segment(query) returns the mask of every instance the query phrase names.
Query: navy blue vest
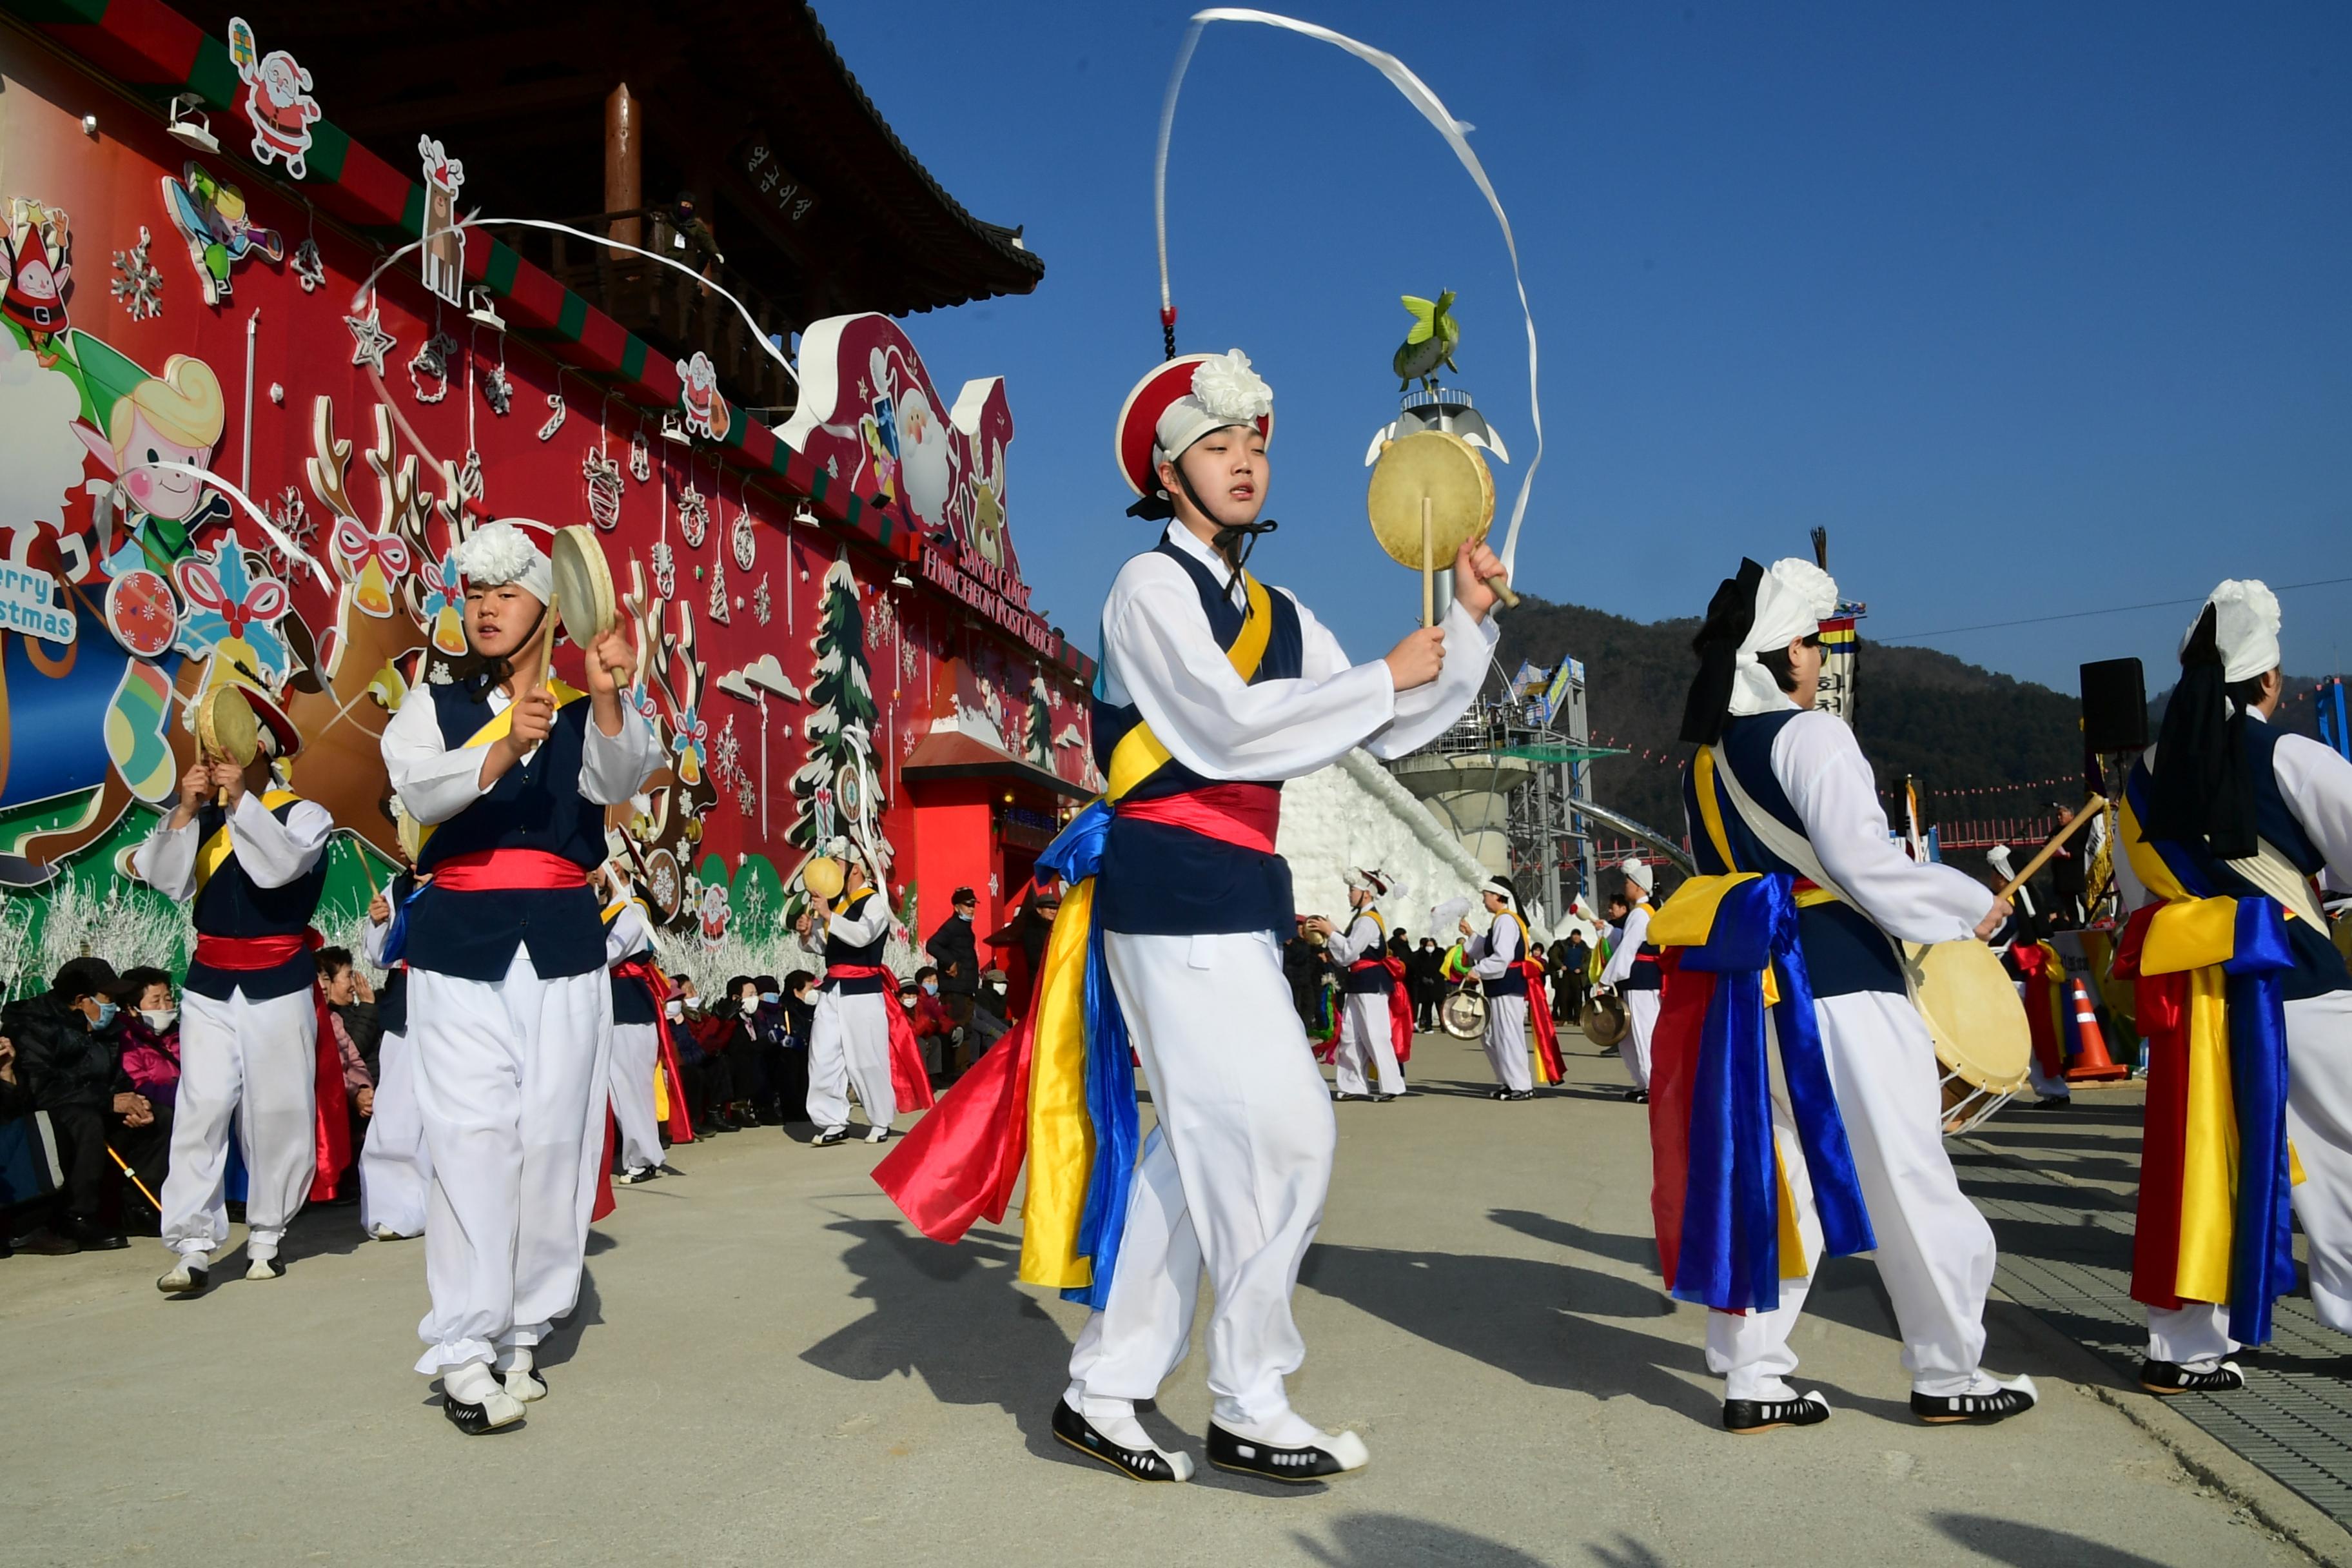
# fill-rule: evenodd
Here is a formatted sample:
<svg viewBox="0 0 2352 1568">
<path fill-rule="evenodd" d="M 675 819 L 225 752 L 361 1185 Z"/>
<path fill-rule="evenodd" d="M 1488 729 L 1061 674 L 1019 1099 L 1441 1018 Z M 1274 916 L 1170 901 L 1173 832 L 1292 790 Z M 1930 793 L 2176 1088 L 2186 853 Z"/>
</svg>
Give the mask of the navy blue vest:
<svg viewBox="0 0 2352 1568">
<path fill-rule="evenodd" d="M 1282 857 L 1222 842 L 1181 827 L 1115 816 L 1107 832 L 1096 887 L 1095 916 L 1105 930 L 1126 933 L 1188 935 L 1265 931 L 1286 936 L 1294 928 L 1296 912 L 1290 870 Z M 1249 683 L 1299 678 L 1303 670 L 1303 636 L 1296 605 L 1286 594 L 1266 590 L 1272 621 L 1267 646 Z M 1164 538 L 1153 552 L 1178 562 L 1192 579 L 1213 634 L 1221 647 L 1231 648 L 1244 628 L 1244 612 L 1232 603 L 1224 585 L 1208 567 Z M 1142 720 L 1133 704 L 1112 706 L 1097 699 L 1091 705 L 1097 764 L 1108 773 L 1116 744 Z M 1204 778 L 1171 758 L 1124 797 L 1140 801 L 1199 790 L 1223 782 Z"/>
<path fill-rule="evenodd" d="M 1382 962 L 1388 954 L 1383 944 L 1360 955 L 1340 977 L 1343 993 L 1349 994 L 1387 994 L 1391 984 L 1391 975 Z M 1351 931 L 1355 921 L 1375 917 L 1373 907 L 1368 906 L 1352 916 L 1348 929 Z"/>
<path fill-rule="evenodd" d="M 324 853 L 308 873 L 279 888 L 262 888 L 254 883 L 232 852 L 195 893 L 192 912 L 198 934 L 236 938 L 298 935 L 309 929 L 328 877 Z M 267 1000 L 305 990 L 315 982 L 316 967 L 310 952 L 303 950 L 286 962 L 261 971 L 229 971 L 191 962 L 184 983 L 188 990 L 212 1000 L 228 1000 L 241 989 L 248 1000 Z M 209 803 L 199 809 L 195 820 L 200 844 L 209 842 L 228 822 L 227 813 Z M 287 800 L 271 809 L 271 815 L 283 824 L 299 800 Z"/>
<path fill-rule="evenodd" d="M 1867 992 L 1906 993 L 1895 943 L 1863 913 L 1842 901 L 1828 901 L 1799 910 L 1799 936 L 1813 993 L 1818 998 Z M 1792 709 L 1773 713 L 1736 717 L 1727 721 L 1721 741 L 1736 781 L 1750 799 L 1792 832 L 1806 836 L 1804 824 L 1771 768 L 1771 750 L 1780 730 L 1801 710 Z M 1701 874 L 1720 875 L 1732 871 L 1802 874 L 1769 852 L 1727 804 L 1719 816 L 1736 863 L 1724 865 L 1707 833 L 1696 802 L 1697 769 L 1685 772 L 1686 826 Z"/>
<path fill-rule="evenodd" d="M 2257 831 L 2261 838 L 2278 849 L 2305 877 L 2316 876 L 2326 868 L 2326 858 L 2294 815 L 2277 782 L 2274 750 L 2285 731 L 2271 724 L 2250 719 L 2242 727 L 2247 774 L 2255 796 Z M 2326 929 L 2296 918 L 2284 923 L 2295 966 L 2282 980 L 2283 995 L 2289 1000 L 2308 999 L 2352 987 L 2352 974 Z M 2258 895 L 2261 890 L 2218 858 L 2201 842 L 2186 847 L 2192 869 L 2200 874 L 2212 893 L 2242 897 Z M 2135 810 L 2144 822 L 2147 807 L 2149 778 L 2144 762 L 2135 764 L 2129 783 Z"/>
<path fill-rule="evenodd" d="M 642 977 L 614 973 L 610 977 L 615 1025 L 656 1025 L 660 1019 L 650 987 Z M 624 954 L 620 963 L 648 953 L 651 949 L 640 949 L 637 953 Z M 611 921 L 604 921 L 608 933 Z"/>
<path fill-rule="evenodd" d="M 1528 956 L 1524 943 L 1518 942 L 1517 923 L 1508 913 L 1496 916 L 1487 937 L 1489 957 L 1498 947 L 1496 932 L 1506 930 L 1511 931 L 1518 951 L 1512 961 L 1512 965 L 1501 977 L 1481 981 L 1482 993 L 1488 997 L 1525 997 L 1528 994 L 1528 980 L 1520 965 Z"/>
<path fill-rule="evenodd" d="M 518 949 L 527 946 L 534 972 L 544 979 L 604 970 L 604 938 L 599 900 L 588 887 L 457 892 L 431 884 L 411 908 L 406 960 L 414 968 L 489 983 L 505 978 Z M 452 857 L 498 848 L 536 849 L 559 855 L 588 871 L 606 859 L 603 808 L 580 795 L 579 782 L 592 702 L 583 698 L 559 709 L 548 736 L 530 760 L 509 770 L 474 804 L 434 830 L 418 856 L 417 870 L 426 874 Z M 444 742 L 452 751 L 465 746 L 493 717 L 486 686 L 427 685 Z"/>
<path fill-rule="evenodd" d="M 824 945 L 824 959 L 829 971 L 820 988 L 845 995 L 875 994 L 887 990 L 895 995 L 898 984 L 885 975 L 837 978 L 829 972 L 835 965 L 882 967 L 889 931 L 886 923 L 882 932 L 869 942 L 855 945 L 833 935 L 829 925 Z M 856 918 L 877 894 L 870 886 L 848 897 L 836 912 L 836 918 Z"/>
<path fill-rule="evenodd" d="M 1645 942 L 1639 946 L 1627 975 L 1618 985 L 1619 992 L 1653 991 L 1662 989 L 1661 950 L 1656 943 Z"/>
</svg>

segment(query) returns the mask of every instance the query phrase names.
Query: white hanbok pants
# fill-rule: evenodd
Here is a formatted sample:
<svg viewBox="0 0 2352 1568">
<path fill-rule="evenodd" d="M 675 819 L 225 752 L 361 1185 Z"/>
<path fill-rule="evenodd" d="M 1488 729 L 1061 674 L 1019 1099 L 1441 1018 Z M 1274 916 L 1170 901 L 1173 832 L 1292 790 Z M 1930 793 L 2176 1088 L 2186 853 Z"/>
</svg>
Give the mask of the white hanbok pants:
<svg viewBox="0 0 2352 1568">
<path fill-rule="evenodd" d="M 1335 1085 L 1339 1092 L 1360 1095 L 1374 1091 L 1368 1084 L 1368 1070 L 1380 1094 L 1395 1095 L 1404 1092 L 1403 1073 L 1396 1059 L 1391 1024 L 1391 1001 L 1386 990 L 1377 993 L 1344 995 L 1339 1046 L 1335 1057 Z"/>
<path fill-rule="evenodd" d="M 184 992 L 181 1017 L 182 1073 L 174 1105 L 169 1171 L 161 1195 L 161 1237 L 166 1247 L 183 1257 L 209 1253 L 225 1244 L 228 1232 L 224 1194 L 229 1127 L 235 1116 L 247 1177 L 248 1257 L 275 1258 L 286 1227 L 307 1199 L 316 1173 L 317 1012 L 313 991 L 307 987 L 287 995 L 256 1002 L 239 990 L 225 1002 Z"/>
<path fill-rule="evenodd" d="M 415 1090 L 433 1167 L 425 1237 L 430 1307 L 418 1330 L 427 1348 L 415 1368 L 428 1376 L 493 1357 L 499 1350 L 536 1344 L 576 1302 L 600 1159 L 612 1035 L 610 985 L 604 971 L 542 979 L 520 946 L 503 980 L 488 984 L 412 968 L 409 1009 Z"/>
<path fill-rule="evenodd" d="M 1223 1425 L 1270 1423 L 1289 1409 L 1283 1379 L 1300 1366 L 1306 1353 L 1290 1306 L 1299 1268 L 1320 1220 L 1333 1163 L 1337 1124 L 1269 933 L 1187 936 L 1107 934 L 1108 969 L 1159 1116 L 1132 1180 L 1127 1220 L 1107 1308 L 1090 1316 L 1069 1362 L 1074 1395 L 1149 1400 L 1183 1358 L 1204 1270 L 1214 1300 L 1206 1342 L 1214 1415 Z"/>
<path fill-rule="evenodd" d="M 618 1129 L 620 1156 L 625 1168 L 660 1166 L 665 1162 L 655 1110 L 654 1080 L 657 1067 L 659 1043 L 658 1024 L 614 1024 L 610 1068 L 610 1101 Z"/>
<path fill-rule="evenodd" d="M 1653 1038 L 1662 1003 L 1661 989 L 1633 989 L 1621 993 L 1628 1015 L 1628 1028 L 1620 1055 L 1638 1090 L 1646 1093 L 1651 1080 Z"/>
<path fill-rule="evenodd" d="M 2289 1078 L 2286 1130 L 2306 1179 L 2291 1190 L 2294 1213 L 2307 1237 L 2310 1292 L 2316 1315 L 2332 1329 L 2352 1333 L 2352 990 L 2284 1003 Z M 2240 1348 L 2229 1336 L 2227 1304 L 2189 1303 L 2178 1310 L 2148 1308 L 2150 1357 L 2179 1363 L 2218 1360 Z"/>
<path fill-rule="evenodd" d="M 890 1067 L 887 1006 L 898 1005 L 896 996 L 884 993 L 847 994 L 835 989 L 820 991 L 811 1030 L 807 1111 L 811 1122 L 820 1130 L 846 1126 L 849 1110 L 847 1092 L 852 1084 L 871 1125 L 889 1127 L 897 1112 Z"/>
<path fill-rule="evenodd" d="M 1938 1084 L 1942 1072 L 1924 1023 L 1905 995 L 1865 991 L 1815 1001 L 1830 1074 L 1876 1243 L 1875 1259 L 1904 1342 L 1902 1360 L 1916 1392 L 1943 1396 L 1966 1391 L 1978 1370 L 1984 1344 L 1983 1309 L 1994 1272 L 1996 1248 L 1990 1227 L 1960 1188 L 1943 1142 Z M 1707 1315 L 1707 1363 L 1712 1372 L 1727 1379 L 1727 1398 L 1759 1398 L 1799 1364 L 1789 1342 L 1811 1281 L 1811 1276 L 1780 1281 L 1780 1305 L 1770 1312 Z M 1810 1177 L 1780 1080 L 1775 1043 L 1772 1110 L 1776 1139 L 1810 1261 L 1819 1258 L 1821 1236 Z"/>
<path fill-rule="evenodd" d="M 1528 999 L 1523 996 L 1487 996 L 1485 1048 L 1493 1071 L 1502 1087 L 1514 1092 L 1530 1091 L 1534 1088 L 1528 1045 Z"/>
<path fill-rule="evenodd" d="M 432 1167 L 416 1097 L 414 1047 L 404 1034 L 386 1034 L 381 1040 L 373 1107 L 360 1160 L 362 1229 L 373 1234 L 380 1226 L 405 1237 L 424 1234 Z"/>
</svg>

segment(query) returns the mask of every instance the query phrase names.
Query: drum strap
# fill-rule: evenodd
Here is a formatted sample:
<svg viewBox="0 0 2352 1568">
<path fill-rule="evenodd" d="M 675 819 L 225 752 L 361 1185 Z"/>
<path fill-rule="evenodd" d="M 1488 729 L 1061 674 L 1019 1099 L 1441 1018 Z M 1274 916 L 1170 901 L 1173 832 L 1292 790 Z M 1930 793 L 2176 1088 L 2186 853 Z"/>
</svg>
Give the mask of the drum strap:
<svg viewBox="0 0 2352 1568">
<path fill-rule="evenodd" d="M 1853 905 L 1853 900 L 1838 886 L 1822 867 L 1810 841 L 1802 834 L 1787 826 L 1748 795 L 1739 783 L 1720 742 L 1709 747 L 1710 773 L 1723 786 L 1724 793 L 1742 822 L 1768 851 L 1793 868 L 1803 881 L 1811 883 L 1822 897 L 1808 899 L 1801 893 L 1800 906 L 1832 900 Z"/>
</svg>

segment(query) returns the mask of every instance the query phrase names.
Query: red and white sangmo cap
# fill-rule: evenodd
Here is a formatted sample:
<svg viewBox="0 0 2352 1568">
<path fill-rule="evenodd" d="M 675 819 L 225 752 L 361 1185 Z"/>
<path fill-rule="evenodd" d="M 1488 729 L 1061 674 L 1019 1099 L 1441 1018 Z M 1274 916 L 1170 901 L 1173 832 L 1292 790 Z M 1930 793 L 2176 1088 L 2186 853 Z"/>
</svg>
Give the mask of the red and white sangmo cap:
<svg viewBox="0 0 2352 1568">
<path fill-rule="evenodd" d="M 1122 476 L 1139 497 L 1160 495 L 1157 462 L 1181 453 L 1213 430 L 1249 423 L 1270 441 L 1273 420 L 1271 388 L 1252 368 L 1246 354 L 1235 348 L 1224 354 L 1184 355 L 1156 367 L 1134 385 L 1120 410 L 1115 432 L 1115 456 Z"/>
</svg>

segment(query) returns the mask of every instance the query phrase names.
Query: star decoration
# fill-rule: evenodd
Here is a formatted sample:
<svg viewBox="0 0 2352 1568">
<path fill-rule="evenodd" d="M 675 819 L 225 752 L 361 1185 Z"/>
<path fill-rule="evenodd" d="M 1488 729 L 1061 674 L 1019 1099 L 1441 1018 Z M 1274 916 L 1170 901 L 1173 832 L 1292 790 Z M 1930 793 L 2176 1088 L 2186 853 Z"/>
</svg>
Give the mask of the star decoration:
<svg viewBox="0 0 2352 1568">
<path fill-rule="evenodd" d="M 344 320 L 354 339 L 355 346 L 352 363 L 354 366 L 366 365 L 380 375 L 383 373 L 385 356 L 396 344 L 396 339 L 382 328 L 378 303 L 372 294 L 366 316 L 362 317 L 345 316 Z"/>
</svg>

